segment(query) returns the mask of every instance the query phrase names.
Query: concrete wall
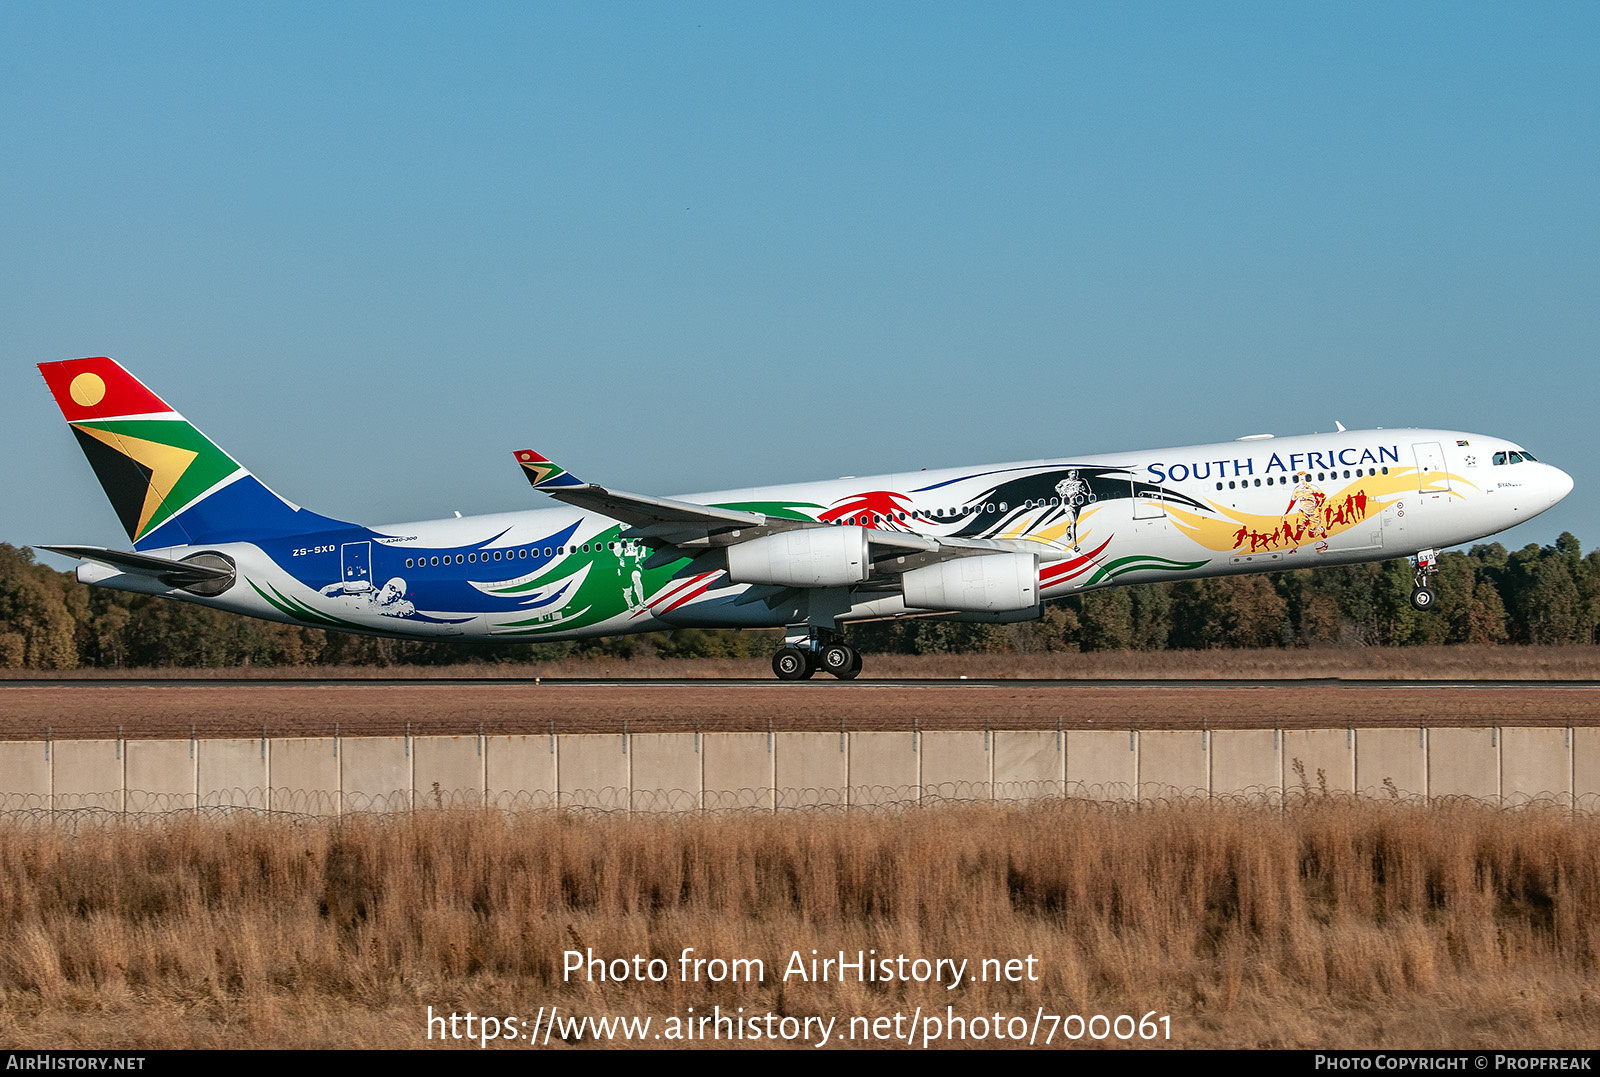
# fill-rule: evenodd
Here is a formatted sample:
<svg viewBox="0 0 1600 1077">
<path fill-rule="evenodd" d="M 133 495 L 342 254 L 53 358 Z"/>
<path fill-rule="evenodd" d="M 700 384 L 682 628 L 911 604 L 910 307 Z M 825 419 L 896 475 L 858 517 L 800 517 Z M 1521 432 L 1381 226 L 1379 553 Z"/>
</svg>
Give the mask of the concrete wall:
<svg viewBox="0 0 1600 1077">
<path fill-rule="evenodd" d="M 702 735 L 703 775 L 703 806 L 711 810 L 748 809 L 772 810 L 775 734 L 752 733 L 711 733 Z"/>
<path fill-rule="evenodd" d="M 1120 800 L 1205 796 L 1281 803 L 1324 794 L 1430 802 L 1457 796 L 1510 805 L 1538 802 L 1589 811 L 1600 810 L 1600 729 L 1509 727 L 1410 729 L 1162 731 L 962 731 L 613 734 L 431 737 L 40 741 L 0 743 L 0 810 L 67 809 L 156 812 L 223 806 L 322 814 L 491 806 L 514 810 L 560 807 L 610 811 L 650 811 L 827 809 L 990 799 L 1008 801 L 1065 795 Z"/>
<path fill-rule="evenodd" d="M 268 791 L 270 787 L 266 742 L 260 739 L 206 739 L 197 741 L 196 785 L 197 800 L 204 807 L 243 807 L 260 809 L 268 807 Z"/>
<path fill-rule="evenodd" d="M 627 749 L 630 738 L 617 734 L 580 734 L 558 736 L 556 758 L 559 807 L 604 811 L 629 808 L 629 778 L 630 758 Z"/>
<path fill-rule="evenodd" d="M 783 732 L 774 734 L 774 770 L 775 806 L 779 809 L 808 808 L 842 808 L 848 805 L 849 761 L 847 734 L 816 732 Z"/>
<path fill-rule="evenodd" d="M 1210 795 L 1210 781 L 1209 734 L 1201 731 L 1152 731 L 1139 734 L 1138 769 L 1139 798 L 1146 801 Z"/>
<path fill-rule="evenodd" d="M 539 810 L 557 807 L 558 798 L 557 769 L 557 738 L 546 735 L 505 735 L 485 738 L 485 766 L 486 802 L 489 806 L 510 810 Z"/>
<path fill-rule="evenodd" d="M 920 796 L 923 801 L 938 800 L 966 801 L 991 799 L 992 743 L 993 734 L 985 731 L 936 731 L 919 733 L 916 751 L 920 765 Z M 893 751 L 895 743 L 891 740 L 888 747 Z M 904 734 L 884 734 L 893 738 Z"/>
<path fill-rule="evenodd" d="M 52 784 L 51 745 L 47 741 L 0 742 L 0 810 L 26 810 L 52 807 Z"/>
<path fill-rule="evenodd" d="M 1135 799 L 1138 780 L 1138 735 L 1130 731 L 1075 731 L 1065 733 L 1065 780 L 1068 795 L 1111 800 Z"/>
<path fill-rule="evenodd" d="M 122 742 L 124 757 L 124 790 L 125 810 L 133 812 L 167 811 L 195 807 L 197 785 L 196 740 L 131 740 Z"/>
<path fill-rule="evenodd" d="M 1021 801 L 1044 797 L 1060 797 L 1065 793 L 1065 734 L 1058 731 L 1001 731 L 993 732 L 992 768 L 993 796 L 1000 800 Z"/>
<path fill-rule="evenodd" d="M 1355 772 L 1356 790 L 1360 796 L 1409 801 L 1426 798 L 1428 791 L 1428 759 L 1426 731 L 1420 727 L 1408 729 L 1365 729 L 1358 731 L 1355 756 Z"/>
<path fill-rule="evenodd" d="M 1275 801 L 1280 799 L 1284 781 L 1282 735 L 1277 730 L 1223 730 L 1210 732 L 1207 737 L 1211 768 L 1211 795 L 1247 801 Z"/>
<path fill-rule="evenodd" d="M 861 732 L 848 734 L 848 775 L 849 805 L 853 807 L 878 807 L 917 802 L 920 798 L 918 734 L 911 732 Z"/>
</svg>

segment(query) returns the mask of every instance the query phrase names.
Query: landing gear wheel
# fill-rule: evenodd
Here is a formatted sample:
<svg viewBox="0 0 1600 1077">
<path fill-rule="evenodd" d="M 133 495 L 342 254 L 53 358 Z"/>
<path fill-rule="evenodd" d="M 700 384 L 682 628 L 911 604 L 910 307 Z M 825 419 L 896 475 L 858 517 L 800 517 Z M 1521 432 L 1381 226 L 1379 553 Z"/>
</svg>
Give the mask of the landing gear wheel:
<svg viewBox="0 0 1600 1077">
<path fill-rule="evenodd" d="M 809 678 L 815 672 L 815 668 L 801 649 L 792 647 L 785 647 L 778 651 L 772 659 L 772 668 L 778 679 L 791 681 Z"/>
<path fill-rule="evenodd" d="M 1412 592 L 1411 601 L 1413 607 L 1419 611 L 1429 611 L 1433 609 L 1436 601 L 1435 593 L 1429 587 L 1419 587 Z"/>
<path fill-rule="evenodd" d="M 853 660 L 850 666 L 846 671 L 836 674 L 837 678 L 843 680 L 849 680 L 853 679 L 860 673 L 863 663 L 860 653 L 852 649 Z"/>
<path fill-rule="evenodd" d="M 855 674 L 851 671 L 860 671 L 860 655 L 846 643 L 831 643 L 823 648 L 820 655 L 821 669 L 841 679 L 847 679 Z"/>
</svg>

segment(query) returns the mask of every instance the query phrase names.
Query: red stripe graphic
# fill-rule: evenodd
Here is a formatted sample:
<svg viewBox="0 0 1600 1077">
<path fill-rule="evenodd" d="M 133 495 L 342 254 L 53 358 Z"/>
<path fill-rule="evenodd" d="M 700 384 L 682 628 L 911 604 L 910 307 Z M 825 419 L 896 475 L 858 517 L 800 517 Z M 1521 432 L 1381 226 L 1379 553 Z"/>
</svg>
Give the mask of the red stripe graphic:
<svg viewBox="0 0 1600 1077">
<path fill-rule="evenodd" d="M 1095 565 L 1097 559 L 1113 539 L 1109 536 L 1106 541 L 1088 553 L 1041 570 L 1040 575 L 1040 584 L 1062 582 L 1080 575 Z"/>
<path fill-rule="evenodd" d="M 667 613 L 685 604 L 704 593 L 709 587 L 711 581 L 707 578 L 706 582 L 662 610 L 652 612 Z M 712 573 L 707 576 L 713 576 L 717 573 Z"/>
</svg>

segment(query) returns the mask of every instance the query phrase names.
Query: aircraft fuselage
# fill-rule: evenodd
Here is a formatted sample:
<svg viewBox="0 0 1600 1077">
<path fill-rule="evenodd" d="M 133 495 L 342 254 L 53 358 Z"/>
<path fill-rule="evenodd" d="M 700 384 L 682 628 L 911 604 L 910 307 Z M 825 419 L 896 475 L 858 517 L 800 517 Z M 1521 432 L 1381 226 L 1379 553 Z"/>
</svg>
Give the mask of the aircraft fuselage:
<svg viewBox="0 0 1600 1077">
<path fill-rule="evenodd" d="M 1039 602 L 1107 586 L 1399 558 L 1479 539 L 1533 518 L 1570 492 L 1571 478 L 1503 439 L 1453 431 L 1397 429 L 1286 437 L 693 494 L 676 500 L 865 531 L 871 571 L 858 585 L 826 589 L 734 582 L 722 561 L 660 556 L 662 543 L 615 519 L 573 506 L 372 527 L 347 525 L 257 539 L 143 549 L 176 560 L 207 552 L 233 561 L 237 579 L 221 594 L 206 596 L 106 564 L 85 563 L 78 574 L 87 583 L 171 596 L 271 620 L 389 636 L 501 641 L 569 639 L 689 626 L 771 628 L 817 619 L 817 596 L 831 590 L 828 617 L 838 622 L 940 613 L 967 619 L 1019 620 L 1038 615 L 1037 607 L 995 610 L 910 607 L 898 581 L 917 566 L 939 560 L 881 541 L 910 536 L 956 541 L 981 540 L 1036 551 Z"/>
</svg>

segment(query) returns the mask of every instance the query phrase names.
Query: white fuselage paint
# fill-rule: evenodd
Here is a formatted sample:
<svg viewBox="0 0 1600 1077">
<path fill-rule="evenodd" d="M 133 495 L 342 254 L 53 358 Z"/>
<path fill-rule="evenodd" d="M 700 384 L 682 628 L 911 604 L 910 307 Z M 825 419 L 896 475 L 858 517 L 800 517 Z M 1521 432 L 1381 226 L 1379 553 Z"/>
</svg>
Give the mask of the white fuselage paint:
<svg viewBox="0 0 1600 1077">
<path fill-rule="evenodd" d="M 1020 519 L 1011 536 L 1042 541 L 1067 562 L 1085 562 L 1067 578 L 1051 579 L 1052 561 L 1042 560 L 1040 595 L 1048 600 L 1103 586 L 1399 558 L 1472 541 L 1527 521 L 1559 502 L 1572 488 L 1572 479 L 1555 467 L 1531 460 L 1496 465 L 1495 455 L 1521 452 L 1503 439 L 1453 431 L 1398 429 L 1245 440 L 1225 443 L 692 494 L 678 500 L 717 505 L 784 504 L 813 506 L 808 514 L 837 513 L 854 499 L 864 507 L 839 522 L 937 537 L 998 525 L 1009 512 Z M 355 630 L 408 637 L 506 640 L 488 615 L 471 616 L 453 624 L 423 623 L 356 609 L 352 599 L 309 589 L 253 543 L 230 543 L 159 551 L 177 559 L 197 550 L 220 551 L 236 560 L 241 581 L 219 598 L 201 598 L 99 565 L 85 563 L 78 571 L 84 582 L 160 594 L 287 623 L 305 623 L 260 597 L 269 584 L 311 609 L 359 626 Z M 615 530 L 617 521 L 565 505 L 546 509 L 374 527 L 374 542 L 402 551 L 466 547 L 492 536 L 495 549 L 537 542 L 573 526 L 573 548 Z M 794 609 L 751 603 L 728 616 L 728 599 L 746 588 L 726 585 L 706 591 L 666 612 L 667 600 L 640 605 L 598 624 L 562 631 L 560 617 L 582 613 L 556 606 L 540 639 L 563 639 L 700 624 L 749 627 L 790 624 Z M 1320 524 L 1315 491 L 1357 489 L 1363 478 L 1387 492 L 1371 496 L 1356 522 L 1336 527 Z M 1069 510 L 1041 492 L 1037 513 L 982 496 L 1000 483 L 1059 474 L 1057 502 L 1084 500 Z M 848 598 L 840 622 L 911 614 L 899 595 L 880 591 Z M 1126 496 L 1087 498 L 1076 469 L 1097 473 L 1100 495 L 1130 487 Z M 639 564 L 639 550 L 612 552 L 609 543 L 603 556 Z M 1217 541 L 1220 527 L 1242 537 L 1233 546 Z M 878 493 L 899 495 L 891 501 L 861 497 Z M 612 565 L 626 586 L 627 565 Z M 1266 526 L 1281 524 L 1268 542 Z"/>
</svg>

